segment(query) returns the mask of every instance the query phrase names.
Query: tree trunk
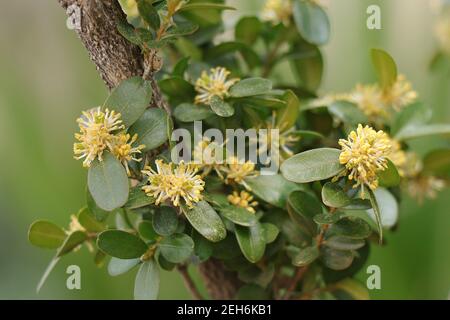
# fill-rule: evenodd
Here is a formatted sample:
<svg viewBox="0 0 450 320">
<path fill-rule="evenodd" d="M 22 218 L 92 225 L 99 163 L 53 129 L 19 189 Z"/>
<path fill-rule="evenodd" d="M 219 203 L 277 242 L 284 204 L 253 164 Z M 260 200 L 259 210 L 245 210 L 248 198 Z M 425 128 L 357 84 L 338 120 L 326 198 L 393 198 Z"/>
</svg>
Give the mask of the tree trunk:
<svg viewBox="0 0 450 320">
<path fill-rule="evenodd" d="M 80 23 L 79 28 L 74 28 L 87 50 L 91 59 L 95 64 L 100 75 L 105 82 L 109 89 L 116 87 L 121 81 L 133 76 L 142 76 L 144 72 L 144 58 L 139 47 L 130 43 L 120 35 L 116 27 L 118 21 L 124 21 L 126 18 L 117 0 L 58 0 L 61 5 L 72 20 L 76 20 L 79 13 Z M 236 273 L 228 271 L 220 261 L 212 259 L 200 265 L 199 270 L 211 299 L 234 299 L 240 284 Z M 159 101 L 160 97 L 154 93 L 159 93 L 159 88 L 155 88 L 156 82 L 152 80 L 155 101 L 152 105 L 163 107 Z"/>
</svg>

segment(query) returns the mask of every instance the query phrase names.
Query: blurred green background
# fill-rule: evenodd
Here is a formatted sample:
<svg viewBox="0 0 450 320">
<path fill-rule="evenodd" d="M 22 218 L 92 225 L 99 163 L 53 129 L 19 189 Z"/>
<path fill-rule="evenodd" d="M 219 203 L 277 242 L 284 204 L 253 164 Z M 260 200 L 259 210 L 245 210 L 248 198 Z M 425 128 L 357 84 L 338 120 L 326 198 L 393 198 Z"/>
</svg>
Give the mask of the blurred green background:
<svg viewBox="0 0 450 320">
<path fill-rule="evenodd" d="M 83 206 L 86 171 L 72 157 L 73 134 L 77 129 L 75 121 L 81 110 L 101 104 L 108 94 L 87 54 L 73 31 L 66 29 L 66 16 L 55 0 L 17 0 L 2 2 L 0 12 L 0 156 L 2 163 L 0 170 L 0 299 L 132 299 L 134 273 L 112 278 L 108 276 L 106 270 L 95 267 L 86 248 L 61 260 L 38 296 L 35 292 L 36 284 L 53 254 L 31 246 L 27 241 L 27 228 L 37 218 L 51 220 L 63 226 L 68 225 L 70 215 Z M 433 108 L 435 121 L 450 121 L 449 76 L 446 72 L 429 73 L 428 64 L 436 49 L 433 33 L 434 17 L 426 0 L 332 0 L 327 5 L 332 25 L 332 39 L 325 49 L 326 71 L 322 92 L 348 90 L 358 82 L 374 81 L 374 77 L 368 54 L 370 47 L 382 47 L 395 57 L 401 71 L 413 82 L 423 101 Z M 434 201 L 429 201 L 420 206 L 409 199 L 403 202 L 400 223 L 396 232 L 387 234 L 387 247 L 373 249 L 369 264 L 380 265 L 382 273 L 382 289 L 369 292 L 374 299 L 447 299 L 450 288 L 450 190 L 446 190 Z M 162 278 L 160 298 L 168 299 L 190 298 L 177 273 L 165 273 Z M 370 31 L 366 29 L 366 7 L 375 3 L 382 7 L 382 31 Z M 263 0 L 239 1 L 231 1 L 239 10 L 226 16 L 227 21 L 234 21 L 236 16 L 254 13 L 262 6 Z M 66 287 L 66 267 L 72 264 L 80 265 L 82 272 L 82 289 L 70 291 Z M 437 145 L 449 145 L 448 141 L 435 139 L 417 141 L 414 145 L 423 152 Z M 365 281 L 365 270 L 358 277 Z"/>
</svg>

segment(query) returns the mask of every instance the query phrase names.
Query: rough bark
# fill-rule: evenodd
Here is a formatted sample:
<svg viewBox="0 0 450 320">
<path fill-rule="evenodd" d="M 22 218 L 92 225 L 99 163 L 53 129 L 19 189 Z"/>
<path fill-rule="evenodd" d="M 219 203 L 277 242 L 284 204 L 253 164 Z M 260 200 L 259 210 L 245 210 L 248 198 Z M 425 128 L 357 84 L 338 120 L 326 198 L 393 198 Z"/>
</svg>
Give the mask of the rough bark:
<svg viewBox="0 0 450 320">
<path fill-rule="evenodd" d="M 167 108 L 157 85 L 152 73 L 144 75 L 144 58 L 139 47 L 130 43 L 124 39 L 116 29 L 117 21 L 126 19 L 117 0 L 57 0 L 70 15 L 67 8 L 79 8 L 81 26 L 75 30 L 87 50 L 91 59 L 95 64 L 100 75 L 105 82 L 109 89 L 116 87 L 121 81 L 130 77 L 143 75 L 151 81 L 154 92 L 154 99 L 152 106 Z M 199 270 L 211 299 L 234 299 L 240 284 L 235 273 L 227 271 L 222 262 L 215 260 L 210 260 L 200 265 Z"/>
</svg>

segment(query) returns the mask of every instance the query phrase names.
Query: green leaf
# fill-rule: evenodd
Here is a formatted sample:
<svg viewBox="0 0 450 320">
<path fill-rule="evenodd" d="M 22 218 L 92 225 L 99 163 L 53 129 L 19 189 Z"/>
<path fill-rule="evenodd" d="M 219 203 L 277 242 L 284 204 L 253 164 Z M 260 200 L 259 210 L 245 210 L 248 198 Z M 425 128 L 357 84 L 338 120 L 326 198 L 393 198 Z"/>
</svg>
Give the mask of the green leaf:
<svg viewBox="0 0 450 320">
<path fill-rule="evenodd" d="M 391 131 L 391 135 L 395 135 L 401 130 L 407 127 L 414 127 L 418 125 L 423 125 L 429 122 L 432 116 L 432 112 L 431 108 L 430 108 L 419 102 L 420 103 L 415 103 L 410 105 L 403 109 L 399 112 L 395 114 L 395 116 Z"/>
<path fill-rule="evenodd" d="M 97 241 L 97 245 L 102 251 L 111 256 L 122 259 L 128 259 L 139 258 L 146 252 L 148 248 L 146 244 L 138 237 L 130 233 L 124 231 L 118 230 L 108 230 L 99 234 Z"/>
<path fill-rule="evenodd" d="M 352 199 L 349 205 L 344 208 L 346 210 L 366 210 L 371 208 L 371 205 L 369 200 L 365 199 Z"/>
<path fill-rule="evenodd" d="M 153 227 L 155 231 L 159 234 L 163 236 L 168 236 L 172 234 L 176 231 L 178 224 L 178 216 L 176 211 L 171 207 L 166 206 L 162 206 L 157 210 L 153 216 Z"/>
<path fill-rule="evenodd" d="M 301 186 L 286 180 L 281 175 L 277 174 L 278 175 L 261 175 L 257 177 L 253 178 L 248 178 L 244 180 L 250 187 L 255 195 L 265 201 L 273 205 L 281 208 L 285 207 L 288 195 L 293 191 L 301 189 Z M 269 188 L 266 186 L 272 186 Z"/>
<path fill-rule="evenodd" d="M 423 172 L 426 174 L 442 177 L 448 177 L 450 174 L 450 149 L 442 149 L 440 150 L 436 150 L 431 152 L 426 155 L 423 161 Z"/>
<path fill-rule="evenodd" d="M 134 300 L 156 300 L 158 295 L 159 289 L 160 279 L 159 268 L 156 262 L 152 259 L 142 263 L 136 275 L 135 281 L 134 294 Z"/>
<path fill-rule="evenodd" d="M 193 254 L 194 248 L 194 242 L 191 237 L 185 234 L 175 234 L 170 236 L 166 237 L 160 242 L 158 246 L 164 258 L 173 263 L 181 263 L 185 261 Z"/>
<path fill-rule="evenodd" d="M 261 78 L 248 78 L 238 82 L 231 87 L 229 92 L 231 97 L 237 98 L 254 96 L 264 94 L 271 90 L 272 90 L 272 83 L 270 80 Z"/>
<path fill-rule="evenodd" d="M 321 214 L 315 215 L 313 219 L 315 223 L 316 223 L 320 225 L 333 224 L 337 222 L 342 218 L 342 214 L 338 213 L 332 213 L 334 214 L 327 213 L 325 214 Z"/>
<path fill-rule="evenodd" d="M 164 110 L 156 108 L 150 108 L 145 111 L 143 115 L 139 118 L 129 130 L 130 135 L 138 134 L 138 138 L 135 144 L 144 144 L 145 146 L 144 151 L 152 150 L 160 146 L 165 143 L 168 139 L 167 132 L 167 114 Z"/>
<path fill-rule="evenodd" d="M 283 95 L 283 99 L 287 104 L 281 109 L 277 111 L 276 118 L 276 127 L 279 128 L 280 132 L 283 132 L 287 130 L 292 128 L 295 124 L 297 120 L 299 114 L 300 108 L 300 102 L 297 96 L 291 90 L 287 90 L 285 94 Z"/>
<path fill-rule="evenodd" d="M 131 259 L 121 259 L 114 257 L 112 257 L 109 262 L 108 267 L 108 274 L 111 276 L 117 276 L 123 274 L 127 272 L 140 263 L 140 259 L 139 258 Z"/>
<path fill-rule="evenodd" d="M 396 167 L 390 159 L 387 159 L 387 168 L 382 171 L 379 171 L 378 175 L 379 179 L 379 185 L 385 187 L 394 187 L 399 185 L 401 181 L 401 178 Z"/>
<path fill-rule="evenodd" d="M 259 56 L 251 47 L 244 43 L 233 41 L 228 42 L 224 42 L 210 48 L 206 53 L 206 60 L 212 60 L 239 52 L 250 69 L 252 69 L 260 65 L 261 61 Z"/>
<path fill-rule="evenodd" d="M 169 29 L 164 36 L 163 39 L 166 39 L 176 37 L 184 36 L 192 34 L 196 31 L 198 30 L 199 26 L 195 24 L 189 22 L 185 22 L 183 23 L 179 23 L 175 26 Z"/>
<path fill-rule="evenodd" d="M 340 250 L 356 250 L 364 246 L 365 245 L 365 241 L 361 239 L 354 239 L 346 237 L 340 236 L 332 236 L 324 242 L 324 246 L 325 245 L 333 249 Z"/>
<path fill-rule="evenodd" d="M 193 231 L 192 237 L 195 243 L 194 248 L 195 255 L 198 257 L 201 262 L 203 262 L 207 260 L 212 256 L 213 252 L 213 247 L 211 243 L 197 232 Z"/>
<path fill-rule="evenodd" d="M 176 119 L 182 122 L 191 122 L 205 119 L 209 117 L 214 114 L 210 109 L 202 105 L 197 105 L 189 103 L 182 103 L 175 108 L 173 115 Z"/>
<path fill-rule="evenodd" d="M 333 283 L 333 288 L 332 293 L 339 298 L 340 291 L 344 292 L 347 295 L 356 300 L 369 300 L 370 298 L 367 288 L 358 281 L 354 279 L 350 278 L 345 279 L 340 281 L 334 284 Z"/>
<path fill-rule="evenodd" d="M 134 27 L 125 21 L 119 21 L 117 25 L 117 29 L 122 36 L 130 42 L 136 45 L 140 45 L 142 42 L 141 38 L 137 32 L 135 31 Z"/>
<path fill-rule="evenodd" d="M 290 63 L 291 61 L 292 68 L 297 76 L 299 84 L 304 89 L 314 92 L 319 88 L 322 79 L 324 64 L 322 55 L 319 49 L 315 46 L 305 42 L 301 42 L 294 45 L 292 49 L 293 52 L 288 56 Z"/>
<path fill-rule="evenodd" d="M 219 209 L 222 216 L 231 221 L 239 225 L 244 226 L 249 226 L 254 224 L 258 221 L 254 213 L 249 212 L 247 209 L 240 207 L 232 205 L 228 205 Z"/>
<path fill-rule="evenodd" d="M 160 25 L 160 19 L 157 11 L 153 6 L 152 4 L 153 0 L 138 0 L 137 3 L 138 10 L 141 17 L 152 29 L 157 30 L 159 29 Z"/>
<path fill-rule="evenodd" d="M 178 77 L 183 78 L 185 73 L 189 66 L 189 62 L 190 58 L 188 55 L 188 57 L 184 57 L 179 60 L 176 64 L 173 69 L 172 75 Z"/>
<path fill-rule="evenodd" d="M 303 228 L 307 228 L 309 233 L 314 233 L 316 228 L 316 227 L 312 220 L 315 215 L 322 213 L 322 206 L 315 196 L 309 193 L 302 191 L 294 191 L 289 195 L 288 200 L 288 211 L 291 215 L 294 220 Z M 292 209 L 293 211 L 294 214 L 292 214 Z"/>
<path fill-rule="evenodd" d="M 218 96 L 213 96 L 210 101 L 210 106 L 213 112 L 221 117 L 230 117 L 233 115 L 235 111 L 233 107 L 228 103 Z"/>
<path fill-rule="evenodd" d="M 366 189 L 368 189 L 369 199 L 370 200 L 377 225 L 379 236 L 379 242 L 381 245 L 383 238 L 383 230 L 382 219 L 382 215 L 376 196 L 374 192 L 369 188 Z"/>
<path fill-rule="evenodd" d="M 180 77 L 171 77 L 159 81 L 158 84 L 163 92 L 168 95 L 168 96 L 186 100 L 191 100 L 195 95 L 194 86 L 182 78 Z"/>
<path fill-rule="evenodd" d="M 387 190 L 383 188 L 377 188 L 373 193 L 375 197 L 378 204 L 379 213 L 382 227 L 391 228 L 395 226 L 398 220 L 399 210 L 398 204 L 394 196 Z M 374 210 L 370 209 L 366 211 L 372 219 L 378 224 L 378 219 Z"/>
<path fill-rule="evenodd" d="M 346 269 L 350 267 L 353 261 L 354 257 L 352 251 L 337 250 L 326 246 L 321 246 L 321 259 L 325 266 L 333 270 L 342 270 Z"/>
<path fill-rule="evenodd" d="M 144 207 L 149 205 L 154 204 L 155 200 L 152 196 L 147 195 L 142 189 L 142 188 L 139 184 L 138 186 L 131 188 L 128 199 L 127 203 L 125 204 L 125 208 L 130 209 L 136 209 Z"/>
<path fill-rule="evenodd" d="M 292 257 L 292 264 L 298 267 L 302 267 L 310 264 L 316 260 L 319 256 L 319 251 L 317 245 L 312 246 L 300 249 L 299 252 Z"/>
<path fill-rule="evenodd" d="M 66 238 L 66 234 L 63 229 L 56 225 L 52 223 L 47 221 L 40 220 L 34 222 L 30 227 L 28 233 L 28 239 L 30 243 L 36 246 L 43 248 L 55 249 L 61 246 L 65 239 Z"/>
<path fill-rule="evenodd" d="M 260 34 L 262 28 L 262 24 L 257 17 L 242 17 L 236 25 L 235 30 L 235 38 L 238 40 L 251 45 L 256 41 Z"/>
<path fill-rule="evenodd" d="M 147 240 L 154 241 L 158 238 L 158 235 L 154 229 L 153 226 L 152 222 L 144 220 L 145 221 L 141 221 L 138 226 L 138 230 L 141 237 Z"/>
<path fill-rule="evenodd" d="M 309 1 L 294 1 L 293 6 L 293 16 L 298 31 L 307 42 L 318 45 L 323 45 L 328 42 L 330 35 L 330 25 L 328 17 L 324 10 L 318 5 Z"/>
<path fill-rule="evenodd" d="M 150 83 L 148 81 L 144 81 L 141 77 L 133 77 L 123 81 L 113 90 L 104 104 L 104 108 L 108 108 L 120 113 L 123 124 L 127 127 L 131 126 L 143 113 L 150 103 L 152 96 L 152 91 Z"/>
<path fill-rule="evenodd" d="M 263 229 L 265 240 L 267 244 L 274 242 L 278 236 L 278 235 L 280 231 L 277 226 L 271 223 L 261 223 L 261 225 Z"/>
<path fill-rule="evenodd" d="M 354 239 L 364 239 L 370 236 L 371 232 L 370 226 L 363 220 L 359 218 L 350 217 L 346 217 L 341 219 L 329 228 L 327 234 L 330 236 L 336 235 L 343 236 Z"/>
<path fill-rule="evenodd" d="M 328 182 L 323 186 L 322 191 L 322 200 L 324 204 L 330 207 L 335 208 L 339 208 L 347 206 L 350 204 L 351 200 L 349 197 L 339 185 L 335 183 Z"/>
<path fill-rule="evenodd" d="M 217 213 L 208 203 L 204 201 L 200 201 L 191 209 L 186 206 L 183 206 L 183 211 L 186 217 L 194 229 L 198 231 L 202 235 L 209 240 L 213 242 L 217 242 L 225 239 L 226 235 L 226 231 L 225 226 Z"/>
<path fill-rule="evenodd" d="M 157 258 L 158 259 L 158 263 L 161 268 L 167 271 L 172 271 L 176 266 L 177 265 L 173 263 L 166 260 L 162 254 L 159 254 Z"/>
<path fill-rule="evenodd" d="M 128 178 L 124 168 L 120 162 L 111 153 L 105 153 L 102 161 L 95 160 L 89 169 L 88 174 L 88 185 L 89 191 L 98 207 L 108 212 L 123 206 L 128 201 L 129 187 Z"/>
<path fill-rule="evenodd" d="M 342 122 L 354 125 L 356 126 L 360 123 L 367 123 L 368 121 L 367 116 L 354 104 L 350 102 L 346 101 L 334 101 L 328 108 L 329 112 L 334 116 L 341 120 Z"/>
<path fill-rule="evenodd" d="M 237 294 L 237 299 L 240 300 L 269 300 L 270 298 L 270 294 L 265 289 L 258 285 L 254 284 L 247 284 L 240 287 L 240 288 Z"/>
<path fill-rule="evenodd" d="M 319 148 L 299 153 L 288 159 L 281 165 L 281 171 L 284 177 L 288 180 L 299 183 L 307 183 L 315 181 L 328 179 L 340 173 L 344 168 L 339 161 L 340 150 L 329 148 Z"/>
<path fill-rule="evenodd" d="M 87 207 L 85 207 L 80 210 L 77 217 L 79 222 L 87 231 L 95 233 L 105 230 L 106 226 L 102 223 L 96 220 L 92 213 L 91 213 Z"/>
<path fill-rule="evenodd" d="M 450 135 L 450 124 L 429 124 L 431 125 L 426 125 L 408 126 L 399 131 L 394 138 L 400 141 L 408 140 L 418 138 L 429 136 L 438 135 Z"/>
<path fill-rule="evenodd" d="M 386 88 L 392 86 L 396 82 L 397 78 L 397 67 L 395 62 L 393 58 L 386 52 L 382 50 L 378 49 L 371 49 L 371 55 L 373 64 L 378 77 L 379 83 L 382 88 Z"/>
<path fill-rule="evenodd" d="M 260 223 L 256 223 L 250 227 L 246 227 L 235 225 L 235 231 L 236 237 L 240 248 L 246 259 L 253 263 L 255 263 L 261 259 L 264 254 L 266 242 L 264 231 Z"/>
<path fill-rule="evenodd" d="M 183 5 L 177 12 L 181 12 L 191 10 L 207 9 L 222 10 L 236 10 L 234 7 L 225 5 L 224 4 L 216 3 L 204 2 L 206 3 L 195 2 L 197 3 L 192 3 Z"/>
<path fill-rule="evenodd" d="M 102 209 L 98 207 L 90 192 L 88 188 L 87 187 L 86 194 L 86 200 L 87 206 L 89 210 L 99 222 L 103 221 L 107 218 L 110 213 L 111 212 Z"/>
</svg>

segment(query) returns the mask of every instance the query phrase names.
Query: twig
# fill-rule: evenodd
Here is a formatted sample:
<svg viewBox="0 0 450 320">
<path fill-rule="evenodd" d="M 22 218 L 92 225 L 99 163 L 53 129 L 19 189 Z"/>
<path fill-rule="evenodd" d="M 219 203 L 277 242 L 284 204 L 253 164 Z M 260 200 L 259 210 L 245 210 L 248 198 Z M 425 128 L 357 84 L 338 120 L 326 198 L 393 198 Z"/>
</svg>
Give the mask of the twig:
<svg viewBox="0 0 450 320">
<path fill-rule="evenodd" d="M 308 266 L 305 266 L 298 269 L 291 284 L 287 289 L 285 295 L 283 296 L 283 300 L 288 300 L 292 293 L 295 289 L 297 285 L 301 280 L 306 273 L 308 269 Z"/>
<path fill-rule="evenodd" d="M 192 295 L 194 299 L 199 300 L 203 300 L 202 296 L 198 290 L 194 282 L 188 272 L 187 267 L 186 265 L 180 265 L 182 266 L 178 266 L 178 270 L 182 276 L 185 284 L 188 289 Z"/>
</svg>

